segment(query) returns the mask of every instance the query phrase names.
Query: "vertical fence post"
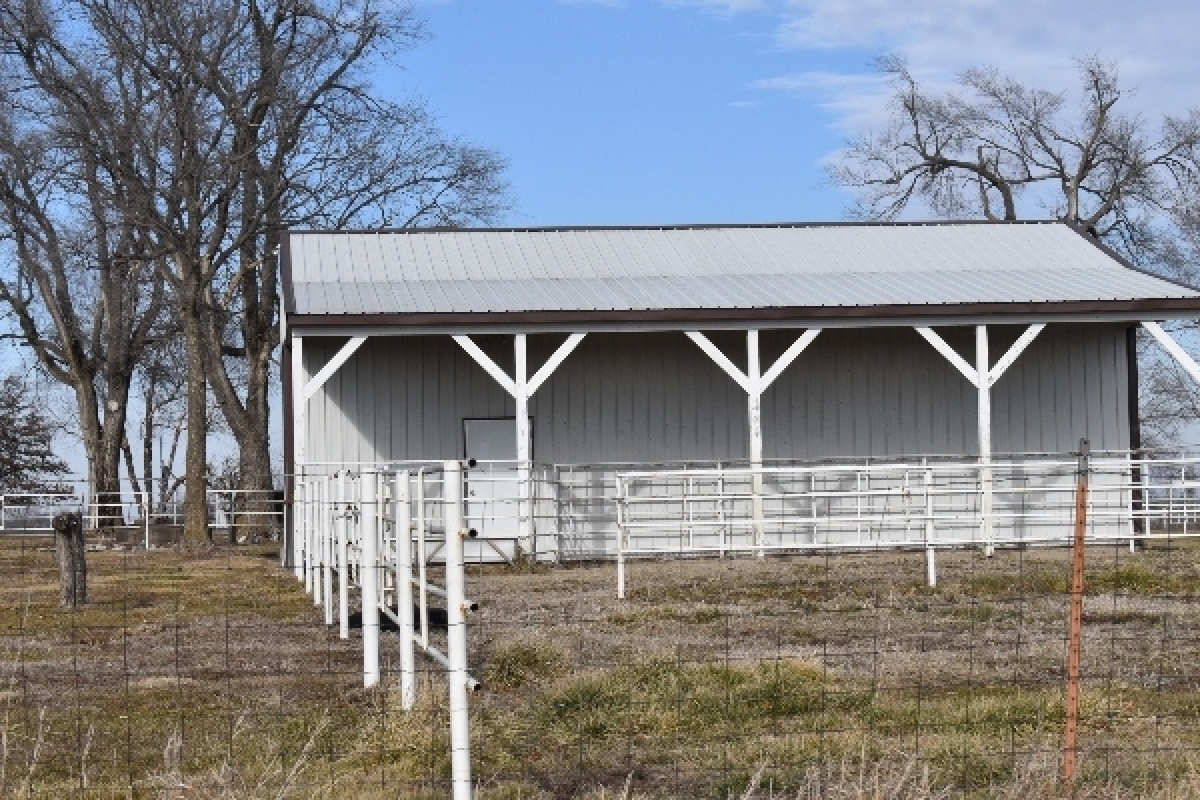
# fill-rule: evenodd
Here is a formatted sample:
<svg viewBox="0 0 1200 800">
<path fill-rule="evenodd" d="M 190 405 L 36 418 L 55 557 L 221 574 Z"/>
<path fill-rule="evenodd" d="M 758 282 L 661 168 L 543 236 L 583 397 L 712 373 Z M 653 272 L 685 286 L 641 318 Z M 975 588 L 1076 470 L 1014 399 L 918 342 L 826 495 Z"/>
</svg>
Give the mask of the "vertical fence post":
<svg viewBox="0 0 1200 800">
<path fill-rule="evenodd" d="M 322 523 L 322 496 L 323 478 L 318 477 L 311 481 L 311 496 L 309 504 L 309 525 L 312 550 L 312 557 L 310 561 L 310 570 L 313 574 L 313 600 L 314 606 L 321 606 L 324 582 L 323 577 L 323 564 L 324 560 L 323 545 L 324 533 Z"/>
<path fill-rule="evenodd" d="M 747 380 L 748 414 L 750 445 L 750 456 L 752 475 L 752 490 L 753 538 L 756 558 L 765 558 L 765 536 L 763 492 L 764 488 L 763 463 L 763 441 L 761 411 L 761 398 L 762 394 L 759 340 L 759 332 L 755 330 L 747 330 Z"/>
<path fill-rule="evenodd" d="M 927 585 L 931 588 L 937 587 L 936 564 L 936 552 L 934 546 L 934 498 L 932 490 L 933 484 L 932 470 L 927 467 L 924 474 L 925 514 L 925 526 L 924 535 L 926 550 L 926 571 Z"/>
<path fill-rule="evenodd" d="M 456 461 L 446 461 L 443 466 L 445 483 L 446 557 L 446 657 L 450 664 L 448 679 L 450 686 L 450 771 L 454 800 L 471 800 L 471 735 L 467 713 L 467 655 L 466 584 L 463 561 L 463 540 L 467 535 L 463 517 L 462 464 Z"/>
<path fill-rule="evenodd" d="M 1078 709 L 1080 685 L 1081 634 L 1084 586 L 1085 538 L 1087 519 L 1088 474 L 1090 457 L 1088 440 L 1081 439 L 1080 444 L 1072 558 L 1072 575 L 1069 620 L 1065 732 L 1063 773 L 1064 781 L 1069 784 L 1074 782 L 1076 772 Z"/>
<path fill-rule="evenodd" d="M 323 579 L 324 619 L 326 625 L 332 625 L 334 621 L 333 580 L 334 558 L 333 515 L 333 505 L 332 480 L 330 476 L 325 476 L 321 483 L 321 498 L 322 502 L 320 517 L 322 536 Z"/>
<path fill-rule="evenodd" d="M 303 554 L 302 521 L 303 517 L 301 496 L 302 492 L 302 484 L 299 474 L 293 474 L 292 479 L 291 514 L 291 566 L 296 580 L 303 580 Z M 172 503 L 172 524 L 174 527 L 174 503 Z"/>
<path fill-rule="evenodd" d="M 380 680 L 379 657 L 380 626 L 379 621 L 379 600 L 377 487 L 378 477 L 376 473 L 364 470 L 360 475 L 361 497 L 360 520 L 361 531 L 359 576 L 361 593 L 364 668 L 364 686 L 368 688 L 376 686 Z"/>
<path fill-rule="evenodd" d="M 418 469 L 416 491 L 417 518 L 416 522 L 418 577 L 421 641 L 422 648 L 429 649 L 429 627 L 427 596 L 427 572 L 428 558 L 426 550 L 427 544 L 427 525 L 425 499 L 425 485 L 426 467 Z"/>
<path fill-rule="evenodd" d="M 624 557 L 627 516 L 627 510 L 624 502 L 625 485 L 619 473 L 616 478 L 617 486 L 617 502 L 616 506 L 617 520 L 616 547 L 617 579 L 617 588 L 616 593 L 617 599 L 625 599 L 625 561 Z"/>
<path fill-rule="evenodd" d="M 976 326 L 976 369 L 978 386 L 977 403 L 979 460 L 981 537 L 983 541 L 985 556 L 990 557 L 994 554 L 993 486 L 992 455 L 991 372 L 987 326 Z"/>
<path fill-rule="evenodd" d="M 406 711 L 411 710 L 415 702 L 415 660 L 412 559 L 412 513 L 410 499 L 410 473 L 406 470 L 397 474 L 397 501 L 395 508 L 394 528 L 396 535 L 396 571 L 397 611 L 400 622 L 400 632 L 401 707 Z"/>
<path fill-rule="evenodd" d="M 349 515 L 347 485 L 347 471 L 343 470 L 338 473 L 336 522 L 338 545 L 337 557 L 339 592 L 339 635 L 341 639 L 349 639 L 349 587 L 350 583 L 348 547 L 348 521 Z"/>
<path fill-rule="evenodd" d="M 304 572 L 305 590 L 311 594 L 313 590 L 312 550 L 310 497 L 311 487 L 307 480 L 300 484 L 300 495 L 301 507 L 299 517 L 302 530 L 302 559 Z"/>
<path fill-rule="evenodd" d="M 142 496 L 144 531 L 144 546 L 146 550 L 150 549 L 150 491 L 143 491 Z"/>
</svg>

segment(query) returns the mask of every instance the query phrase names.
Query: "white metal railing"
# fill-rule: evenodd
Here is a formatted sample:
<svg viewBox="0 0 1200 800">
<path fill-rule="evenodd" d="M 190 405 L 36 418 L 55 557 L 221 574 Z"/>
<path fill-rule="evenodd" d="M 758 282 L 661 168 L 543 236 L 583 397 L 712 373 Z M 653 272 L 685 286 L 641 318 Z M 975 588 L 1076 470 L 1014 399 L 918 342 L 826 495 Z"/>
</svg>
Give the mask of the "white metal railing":
<svg viewBox="0 0 1200 800">
<path fill-rule="evenodd" d="M 989 468 L 964 457 L 777 462 L 763 468 L 758 492 L 749 462 L 709 462 L 650 464 L 531 464 L 526 482 L 516 462 L 480 462 L 465 470 L 465 524 L 480 534 L 465 544 L 468 562 L 501 562 L 524 556 L 546 561 L 589 560 L 685 553 L 722 552 L 758 547 L 761 553 L 779 549 L 917 547 L 932 539 L 935 547 L 1008 546 L 1013 540 L 1030 544 L 1062 542 L 1063 521 L 1069 512 L 1074 457 L 1066 453 L 996 457 Z M 1097 454 L 1094 481 L 1099 515 L 1092 534 L 1120 538 L 1150 535 L 1169 523 L 1174 531 L 1193 530 L 1200 521 L 1200 459 L 1190 454 L 1159 454 L 1135 458 L 1128 451 Z M 387 472 L 440 470 L 440 462 L 386 462 L 371 468 Z M 426 556 L 434 563 L 443 560 L 441 545 L 432 545 Z M 992 513 L 983 515 L 984 486 L 990 487 Z M 426 479 L 429 492 L 440 493 L 440 482 Z"/>
<path fill-rule="evenodd" d="M 981 464 L 977 462 L 921 459 L 779 467 L 624 471 L 616 476 L 618 588 L 622 588 L 625 561 L 633 558 L 827 550 L 925 549 L 929 556 L 929 582 L 936 582 L 932 556 L 936 549 L 967 546 L 996 547 L 1069 544 L 1074 507 L 1076 461 L 1061 455 Z M 1128 541 L 1200 534 L 1200 458 L 1189 456 L 1138 458 L 1128 453 L 1091 458 L 1087 537 L 1092 542 Z M 990 513 L 982 499 L 990 494 Z"/>
<path fill-rule="evenodd" d="M 466 544 L 476 539 L 476 530 L 467 524 L 462 463 L 450 461 L 434 466 L 423 465 L 412 469 L 369 468 L 303 476 L 297 479 L 290 553 L 296 574 L 313 597 L 314 604 L 323 607 L 325 624 L 333 625 L 336 608 L 341 638 L 350 638 L 350 588 L 357 587 L 361 602 L 364 686 L 376 686 L 381 680 L 380 659 L 381 617 L 388 617 L 399 630 L 402 706 L 406 711 L 414 708 L 416 688 L 415 654 L 417 646 L 446 672 L 449 695 L 453 797 L 470 798 L 470 765 L 467 693 L 481 686 L 467 671 L 466 613 L 478 606 L 465 598 Z M 444 648 L 431 640 L 430 595 L 445 600 L 446 628 Z M 430 579 L 429 565 L 436 560 L 441 562 L 445 585 L 437 586 Z M 339 589 L 335 599 L 333 589 L 335 575 Z"/>
<path fill-rule="evenodd" d="M 100 498 L 90 497 L 82 490 L 61 492 L 17 492 L 0 494 L 0 535 L 33 536 L 48 536 L 53 534 L 52 521 L 56 514 L 69 511 L 82 513 L 87 530 L 118 532 L 126 536 L 133 534 L 148 548 L 151 544 L 153 528 L 181 528 L 180 503 L 154 503 L 148 491 L 131 491 Z M 284 510 L 280 495 L 272 490 L 209 489 L 206 493 L 212 530 L 235 530 L 248 527 L 282 529 L 284 521 Z"/>
</svg>

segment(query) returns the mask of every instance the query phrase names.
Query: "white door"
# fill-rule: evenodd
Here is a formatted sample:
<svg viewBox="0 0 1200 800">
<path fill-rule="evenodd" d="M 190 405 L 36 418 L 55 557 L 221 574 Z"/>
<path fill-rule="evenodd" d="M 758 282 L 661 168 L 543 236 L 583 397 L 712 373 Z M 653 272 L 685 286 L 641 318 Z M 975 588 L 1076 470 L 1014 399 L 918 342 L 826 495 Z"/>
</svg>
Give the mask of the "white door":
<svg viewBox="0 0 1200 800">
<path fill-rule="evenodd" d="M 516 556 L 516 544 L 520 531 L 518 514 L 520 493 L 519 476 L 516 460 L 516 418 L 503 419 L 464 419 L 464 430 L 467 459 L 476 459 L 477 465 L 467 471 L 466 494 L 467 524 L 479 532 L 480 541 L 466 543 L 467 562 L 511 560 Z"/>
</svg>

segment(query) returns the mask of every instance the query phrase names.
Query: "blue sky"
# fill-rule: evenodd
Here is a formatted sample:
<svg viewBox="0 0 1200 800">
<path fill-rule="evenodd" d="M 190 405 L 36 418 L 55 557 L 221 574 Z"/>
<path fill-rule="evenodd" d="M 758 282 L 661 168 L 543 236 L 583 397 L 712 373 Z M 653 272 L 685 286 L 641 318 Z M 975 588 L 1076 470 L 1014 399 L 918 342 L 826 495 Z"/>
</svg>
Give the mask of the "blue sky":
<svg viewBox="0 0 1200 800">
<path fill-rule="evenodd" d="M 513 225 L 733 222 L 839 219 L 850 199 L 824 184 L 821 163 L 853 130 L 881 118 L 886 90 L 869 69 L 873 57 L 890 51 L 907 55 L 916 74 L 932 85 L 947 84 L 964 65 L 991 64 L 1034 83 L 1067 89 L 1072 85 L 1072 57 L 1094 53 L 1117 61 L 1127 82 L 1140 88 L 1131 102 L 1152 120 L 1162 112 L 1200 105 L 1200 67 L 1191 38 L 1200 27 L 1200 3 L 1165 0 L 1144 4 L 1032 0 L 592 0 L 418 0 L 432 38 L 400 58 L 400 67 L 380 73 L 379 87 L 398 96 L 423 94 L 448 131 L 495 149 L 508 158 L 516 207 L 504 222 Z"/>
<path fill-rule="evenodd" d="M 777 48 L 768 22 L 760 17 L 737 19 L 643 2 L 627 7 L 527 1 L 461 0 L 451 3 L 419 5 L 434 38 L 404 56 L 405 70 L 381 79 L 381 88 L 412 87 L 426 96 L 447 130 L 494 148 L 509 159 L 516 206 L 506 222 L 517 225 L 568 224 L 616 224 L 780 220 L 837 217 L 840 200 L 818 186 L 817 161 L 841 140 L 822 115 L 791 97 L 753 87 L 754 81 L 810 63 L 810 56 Z"/>
</svg>

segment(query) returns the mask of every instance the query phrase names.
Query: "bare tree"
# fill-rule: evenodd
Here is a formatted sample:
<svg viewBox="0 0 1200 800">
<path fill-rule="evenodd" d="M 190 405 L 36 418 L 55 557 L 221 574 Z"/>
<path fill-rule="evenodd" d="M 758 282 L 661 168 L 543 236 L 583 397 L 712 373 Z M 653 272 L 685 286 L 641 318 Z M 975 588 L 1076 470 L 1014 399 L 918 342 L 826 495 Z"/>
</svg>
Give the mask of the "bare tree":
<svg viewBox="0 0 1200 800">
<path fill-rule="evenodd" d="M 1180 188 L 1195 178 L 1200 137 L 1200 112 L 1193 110 L 1181 116 L 1164 116 L 1156 127 L 1118 107 L 1124 95 L 1115 65 L 1093 58 L 1079 60 L 1081 107 L 1070 109 L 1066 93 L 1024 85 L 991 69 L 971 69 L 960 74 L 960 91 L 927 93 L 900 58 L 882 59 L 878 67 L 894 84 L 891 116 L 881 131 L 865 133 L 852 139 L 830 167 L 832 180 L 857 192 L 859 217 L 891 219 L 918 200 L 938 214 L 947 217 L 975 216 L 1009 220 L 1032 216 L 1050 216 L 1075 223 L 1127 251 L 1138 248 L 1162 213 L 1170 210 Z"/>
<path fill-rule="evenodd" d="M 1195 201 L 1200 171 L 1200 110 L 1164 116 L 1154 125 L 1120 105 L 1126 94 L 1114 65 L 1092 57 L 1078 61 L 1080 106 L 1073 108 L 1064 92 L 1025 85 L 985 67 L 963 71 L 956 91 L 926 92 L 899 57 L 882 58 L 878 67 L 892 82 L 891 114 L 882 129 L 855 136 L 830 164 L 830 179 L 857 194 L 856 217 L 887 220 L 918 204 L 943 217 L 981 217 L 994 220 L 1051 217 L 1074 223 L 1141 265 L 1181 281 L 1194 282 L 1200 272 L 1200 232 Z M 1188 420 L 1200 416 L 1200 396 L 1186 377 L 1151 346 L 1141 346 L 1142 412 L 1148 441 L 1162 443 L 1176 438 Z"/>
<path fill-rule="evenodd" d="M 241 489 L 271 489 L 268 429 L 271 356 L 278 344 L 278 259 L 280 235 L 286 224 L 329 227 L 366 226 L 456 225 L 491 220 L 506 206 L 502 161 L 490 152 L 446 137 L 420 103 L 397 104 L 373 97 L 363 72 L 373 54 L 410 44 L 420 36 L 420 27 L 407 11 L 389 16 L 369 7 L 329 5 L 324 15 L 308 15 L 287 0 L 273 5 L 229 3 L 220 9 L 230 31 L 238 33 L 226 58 L 196 59 L 198 80 L 218 103 L 240 157 L 229 166 L 242 182 L 234 203 L 239 215 L 236 268 L 227 280 L 216 280 L 209 301 L 209 377 L 219 404 L 239 445 Z"/>
<path fill-rule="evenodd" d="M 6 240 L 6 269 L 0 279 L 0 299 L 13 313 L 24 343 L 31 347 L 44 371 L 73 390 L 94 500 L 104 504 L 120 500 L 119 464 L 132 374 L 164 305 L 163 283 L 157 265 L 147 256 L 147 241 L 122 215 L 119 194 L 70 120 L 45 111 L 20 92 L 10 93 L 0 107 L 0 227 Z M 102 504 L 98 519 L 104 524 L 112 520 Z"/>
<path fill-rule="evenodd" d="M 1165 446 L 1176 445 L 1196 435 L 1189 427 L 1200 419 L 1200 388 L 1194 379 L 1149 336 L 1139 336 L 1138 347 L 1142 378 L 1139 394 L 1139 405 L 1144 443 L 1148 446 Z M 1192 285 L 1200 284 L 1200 204 L 1197 200 L 1197 191 L 1183 193 L 1176 203 L 1171 226 L 1159 230 L 1145 239 L 1145 248 L 1149 253 L 1147 260 L 1168 276 Z M 1168 327 L 1181 334 L 1183 341 L 1195 341 L 1198 325 L 1194 321 L 1173 323 Z"/>
<path fill-rule="evenodd" d="M 420 27 L 407 6 L 362 0 L 221 0 L 163 5 L 152 0 L 8 0 L 0 3 L 0 46 L 10 53 L 21 77 L 57 115 L 81 122 L 91 156 L 110 175 L 133 227 L 154 245 L 149 249 L 171 289 L 187 359 L 186 535 L 206 536 L 205 486 L 207 389 L 210 384 L 242 451 L 242 473 L 251 488 L 269 487 L 268 406 L 271 355 L 278 342 L 278 243 L 283 227 L 294 219 L 339 224 L 354 220 L 452 223 L 490 217 L 502 204 L 501 162 L 489 153 L 446 140 L 420 106 L 385 103 L 372 96 L 365 69 L 419 39 Z"/>
</svg>

